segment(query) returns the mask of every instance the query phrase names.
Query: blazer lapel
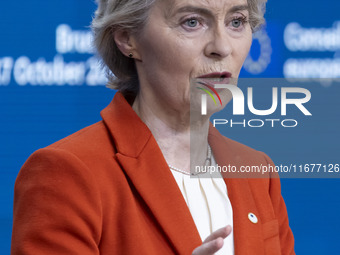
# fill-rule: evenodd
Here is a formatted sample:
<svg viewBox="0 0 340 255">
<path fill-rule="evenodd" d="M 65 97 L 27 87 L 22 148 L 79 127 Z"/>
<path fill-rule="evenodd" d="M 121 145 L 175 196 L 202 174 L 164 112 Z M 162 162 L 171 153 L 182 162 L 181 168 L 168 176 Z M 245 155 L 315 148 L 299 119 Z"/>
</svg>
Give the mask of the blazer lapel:
<svg viewBox="0 0 340 255">
<path fill-rule="evenodd" d="M 191 254 L 194 248 L 198 246 L 202 243 L 198 232 L 189 210 L 177 185 L 172 175 L 158 145 L 147 126 L 142 122 L 121 94 L 117 93 L 109 106 L 103 110 L 101 114 L 106 125 L 111 132 L 117 150 L 116 157 L 124 171 L 158 222 L 172 246 L 176 254 Z"/>
<path fill-rule="evenodd" d="M 191 254 L 194 248 L 202 243 L 198 232 L 189 210 L 160 150 L 148 127 L 143 123 L 122 95 L 118 92 L 115 96 L 112 103 L 106 108 L 101 113 L 104 122 L 111 134 L 117 152 L 115 155 L 125 173 L 135 187 L 161 227 L 174 250 L 178 254 Z M 228 194 L 233 210 L 234 238 L 236 255 L 255 254 L 264 254 L 264 242 L 262 237 L 261 218 L 257 224 L 252 223 L 248 218 L 249 213 L 259 215 L 247 178 L 229 178 L 225 176 L 224 180 L 227 186 Z M 228 144 L 223 136 L 214 128 L 210 125 L 209 134 L 209 143 L 213 151 L 216 161 L 220 165 L 238 165 L 248 163 L 240 160 L 246 156 L 237 154 Z"/>
<path fill-rule="evenodd" d="M 264 243 L 262 235 L 261 222 L 259 215 L 247 178 L 237 178 L 226 175 L 225 181 L 228 192 L 228 196 L 231 202 L 233 210 L 234 237 L 235 253 L 236 255 L 255 254 L 264 254 Z M 248 163 L 243 160 L 239 162 L 240 158 L 244 158 L 248 155 L 238 155 L 227 143 L 224 137 L 211 125 L 209 131 L 209 143 L 212 149 L 215 158 L 218 165 L 223 166 L 233 165 L 238 166 L 241 164 L 245 165 Z M 248 213 L 254 213 L 258 218 L 259 222 L 255 224 L 248 219 Z"/>
</svg>

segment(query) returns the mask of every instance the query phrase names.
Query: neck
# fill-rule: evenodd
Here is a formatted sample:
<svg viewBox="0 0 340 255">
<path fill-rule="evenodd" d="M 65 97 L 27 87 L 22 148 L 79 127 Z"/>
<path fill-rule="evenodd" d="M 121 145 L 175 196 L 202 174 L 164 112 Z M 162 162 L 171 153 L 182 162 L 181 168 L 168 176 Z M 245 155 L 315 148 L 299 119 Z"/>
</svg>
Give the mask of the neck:
<svg viewBox="0 0 340 255">
<path fill-rule="evenodd" d="M 191 123 L 190 120 L 190 111 L 178 111 L 166 105 L 157 104 L 157 102 L 150 100 L 146 100 L 143 94 L 139 94 L 134 102 L 132 107 L 137 114 L 149 128 L 156 140 L 168 164 L 172 165 L 185 171 L 190 173 L 190 165 L 204 165 L 207 156 L 208 146 L 208 142 L 209 118 Z"/>
</svg>

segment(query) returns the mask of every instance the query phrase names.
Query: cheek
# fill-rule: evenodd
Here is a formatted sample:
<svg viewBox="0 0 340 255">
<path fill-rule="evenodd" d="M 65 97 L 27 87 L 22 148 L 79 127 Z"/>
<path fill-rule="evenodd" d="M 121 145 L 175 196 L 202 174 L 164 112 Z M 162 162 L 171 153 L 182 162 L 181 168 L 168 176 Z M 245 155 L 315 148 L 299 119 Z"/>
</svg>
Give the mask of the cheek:
<svg viewBox="0 0 340 255">
<path fill-rule="evenodd" d="M 144 77 L 145 85 L 157 93 L 159 97 L 175 100 L 180 100 L 187 101 L 190 85 L 190 78 L 193 71 L 198 62 L 195 56 L 197 55 L 194 43 L 187 39 L 185 40 L 176 34 L 170 34 L 162 33 L 152 37 L 147 35 L 141 41 L 141 45 L 142 60 L 141 65 L 143 66 L 141 70 L 143 72 L 142 76 Z M 157 40 L 153 40 L 152 38 L 157 38 Z"/>
<path fill-rule="evenodd" d="M 162 49 L 163 49 L 162 54 L 160 58 L 164 67 L 171 73 L 179 75 L 181 74 L 186 75 L 193 67 L 194 61 L 193 61 L 195 54 L 193 53 L 193 49 L 189 43 L 176 38 L 177 39 L 168 40 L 164 41 Z"/>
<path fill-rule="evenodd" d="M 235 45 L 234 49 L 235 55 L 234 55 L 238 65 L 237 69 L 241 69 L 242 66 L 245 60 L 248 55 L 252 42 L 252 37 L 251 35 L 247 35 L 247 36 L 241 39 L 242 40 L 235 41 Z"/>
<path fill-rule="evenodd" d="M 242 48 L 244 49 L 242 55 L 244 59 L 246 58 L 249 52 L 250 48 L 252 44 L 252 34 L 250 31 L 245 38 L 242 44 Z"/>
<path fill-rule="evenodd" d="M 165 78 L 178 79 L 182 79 L 190 76 L 195 64 L 195 53 L 193 53 L 193 44 L 187 41 L 181 40 L 181 38 L 176 38 L 173 36 L 164 35 L 162 36 L 157 35 L 157 40 L 148 40 L 144 43 L 142 59 L 145 70 L 149 73 L 153 73 L 153 75 L 160 75 Z"/>
</svg>

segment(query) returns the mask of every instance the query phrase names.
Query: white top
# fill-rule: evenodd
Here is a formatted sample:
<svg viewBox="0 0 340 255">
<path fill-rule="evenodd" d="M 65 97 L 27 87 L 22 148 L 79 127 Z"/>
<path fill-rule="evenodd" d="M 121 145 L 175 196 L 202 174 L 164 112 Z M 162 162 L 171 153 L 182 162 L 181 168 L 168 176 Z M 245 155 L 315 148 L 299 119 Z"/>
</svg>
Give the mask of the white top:
<svg viewBox="0 0 340 255">
<path fill-rule="evenodd" d="M 214 231 L 231 224 L 233 229 L 233 215 L 231 203 L 228 197 L 226 185 L 220 173 L 220 178 L 216 178 L 216 172 L 213 179 L 209 173 L 202 174 L 198 174 L 198 177 L 194 177 L 176 171 L 171 169 L 171 171 L 180 189 L 193 218 L 200 236 L 203 241 Z M 225 255 L 234 254 L 234 239 L 233 230 L 232 230 L 231 234 L 225 239 L 223 247 L 215 254 L 220 255 Z M 212 165 L 217 165 L 214 158 L 212 155 Z"/>
</svg>

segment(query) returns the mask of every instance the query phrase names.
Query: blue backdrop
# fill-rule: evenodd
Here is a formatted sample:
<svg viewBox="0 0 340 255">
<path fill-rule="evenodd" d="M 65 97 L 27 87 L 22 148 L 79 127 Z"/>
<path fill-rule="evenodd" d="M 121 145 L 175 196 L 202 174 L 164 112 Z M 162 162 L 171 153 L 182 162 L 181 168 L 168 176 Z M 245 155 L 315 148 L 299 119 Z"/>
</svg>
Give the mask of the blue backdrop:
<svg viewBox="0 0 340 255">
<path fill-rule="evenodd" d="M 21 166 L 32 152 L 99 120 L 99 113 L 112 99 L 114 91 L 105 88 L 105 77 L 99 69 L 90 44 L 91 34 L 88 27 L 95 8 L 94 1 L 74 0 L 45 1 L 41 0 L 19 1 L 3 1 L 0 10 L 0 136 L 0 254 L 10 254 L 12 219 L 13 193 L 15 179 Z M 254 42 L 249 56 L 241 73 L 241 77 L 332 78 L 340 78 L 340 19 L 339 14 L 340 2 L 336 0 L 315 1 L 309 0 L 289 0 L 279 1 L 269 0 L 267 7 L 267 28 L 254 34 Z M 312 100 L 309 106 L 314 115 L 296 129 L 230 129 L 222 133 L 228 136 L 267 153 L 275 162 L 308 163 L 312 160 L 332 163 L 340 163 L 339 129 L 340 125 L 339 103 L 340 87 L 328 79 L 315 84 L 311 88 Z M 294 178 L 282 179 L 282 192 L 288 209 L 290 224 L 295 236 L 297 254 L 340 254 L 339 240 L 340 214 L 340 178 L 331 178 L 298 179 Z"/>
</svg>

